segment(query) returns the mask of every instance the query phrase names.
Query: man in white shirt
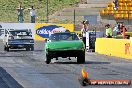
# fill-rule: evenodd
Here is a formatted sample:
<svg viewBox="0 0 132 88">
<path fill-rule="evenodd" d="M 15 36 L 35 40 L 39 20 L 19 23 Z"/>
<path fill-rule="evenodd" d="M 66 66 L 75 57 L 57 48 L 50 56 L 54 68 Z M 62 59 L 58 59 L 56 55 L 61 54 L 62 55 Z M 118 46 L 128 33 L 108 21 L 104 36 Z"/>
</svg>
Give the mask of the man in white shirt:
<svg viewBox="0 0 132 88">
<path fill-rule="evenodd" d="M 88 30 L 88 23 L 89 25 L 88 21 L 83 21 L 82 24 L 81 35 L 82 33 L 82 39 L 85 45 L 86 48 L 86 33 Z"/>
<path fill-rule="evenodd" d="M 31 8 L 29 8 L 31 19 L 31 23 L 35 23 L 35 10 L 32 5 Z"/>
</svg>

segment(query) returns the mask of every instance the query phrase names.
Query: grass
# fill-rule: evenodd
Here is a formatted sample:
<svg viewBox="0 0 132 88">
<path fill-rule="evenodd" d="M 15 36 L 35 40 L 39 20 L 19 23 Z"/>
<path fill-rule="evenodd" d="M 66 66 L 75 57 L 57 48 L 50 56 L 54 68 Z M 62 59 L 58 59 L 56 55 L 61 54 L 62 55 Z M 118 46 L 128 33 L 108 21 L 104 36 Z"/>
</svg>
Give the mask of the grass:
<svg viewBox="0 0 132 88">
<path fill-rule="evenodd" d="M 45 22 L 46 18 L 46 0 L 21 0 L 22 6 L 24 9 L 25 7 L 24 14 L 24 22 L 30 22 L 30 17 L 28 9 L 31 5 L 33 5 L 35 9 L 36 15 L 36 22 L 38 23 Z M 18 8 L 20 2 L 18 1 L 20 0 L 0 0 L 0 22 L 18 22 L 17 19 L 17 12 L 16 8 Z M 49 0 L 49 15 L 50 15 L 57 11 L 61 11 L 63 8 L 70 7 L 74 4 L 80 1 L 81 0 Z"/>
</svg>

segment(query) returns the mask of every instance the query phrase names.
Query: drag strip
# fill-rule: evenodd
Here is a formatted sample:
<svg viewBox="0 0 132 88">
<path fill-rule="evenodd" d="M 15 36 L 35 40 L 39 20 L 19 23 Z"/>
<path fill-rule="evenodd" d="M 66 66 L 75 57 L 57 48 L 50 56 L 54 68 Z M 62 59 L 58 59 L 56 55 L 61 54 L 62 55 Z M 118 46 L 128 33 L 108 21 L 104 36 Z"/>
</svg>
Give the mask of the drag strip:
<svg viewBox="0 0 132 88">
<path fill-rule="evenodd" d="M 59 58 L 59 60 L 57 62 L 54 58 L 51 63 L 47 65 L 44 60 L 45 59 L 44 42 L 42 41 L 36 41 L 35 44 L 35 49 L 34 51 L 14 50 L 9 52 L 3 51 L 2 41 L 0 44 L 1 44 L 0 49 L 0 65 L 12 78 L 12 80 L 16 80 L 20 86 L 13 88 L 22 88 L 20 87 L 29 88 L 84 88 L 79 84 L 78 79 L 79 76 L 80 78 L 82 66 L 83 68 L 84 66 L 86 72 L 87 70 L 89 74 L 89 78 L 94 79 L 128 79 L 132 80 L 132 71 L 131 69 L 132 65 L 132 61 L 124 59 L 102 55 L 95 53 L 86 52 L 86 62 L 83 64 L 77 64 L 75 58 L 72 58 L 72 60 L 65 59 Z M 84 87 L 87 88 L 132 88 L 132 86 L 108 86 L 110 85 L 100 86 L 91 85 L 89 86 Z"/>
</svg>

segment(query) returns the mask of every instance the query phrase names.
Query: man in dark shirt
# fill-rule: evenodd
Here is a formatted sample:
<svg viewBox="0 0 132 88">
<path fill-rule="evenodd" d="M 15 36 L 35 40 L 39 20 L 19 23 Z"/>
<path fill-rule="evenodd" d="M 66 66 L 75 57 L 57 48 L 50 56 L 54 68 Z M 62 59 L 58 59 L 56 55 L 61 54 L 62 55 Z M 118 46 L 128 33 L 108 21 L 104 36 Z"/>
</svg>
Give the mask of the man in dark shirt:
<svg viewBox="0 0 132 88">
<path fill-rule="evenodd" d="M 19 8 L 17 8 L 18 14 L 18 21 L 21 23 L 23 23 L 24 19 L 23 18 L 23 13 L 24 7 L 23 9 L 20 3 Z"/>
</svg>

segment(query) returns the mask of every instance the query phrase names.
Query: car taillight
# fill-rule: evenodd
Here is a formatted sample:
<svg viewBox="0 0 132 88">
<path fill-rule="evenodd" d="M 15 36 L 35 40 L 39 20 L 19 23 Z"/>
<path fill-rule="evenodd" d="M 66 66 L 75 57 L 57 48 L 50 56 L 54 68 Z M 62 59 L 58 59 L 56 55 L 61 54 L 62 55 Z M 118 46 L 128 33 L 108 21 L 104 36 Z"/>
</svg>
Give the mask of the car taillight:
<svg viewBox="0 0 132 88">
<path fill-rule="evenodd" d="M 34 43 L 34 40 L 30 40 L 31 43 Z"/>
</svg>

